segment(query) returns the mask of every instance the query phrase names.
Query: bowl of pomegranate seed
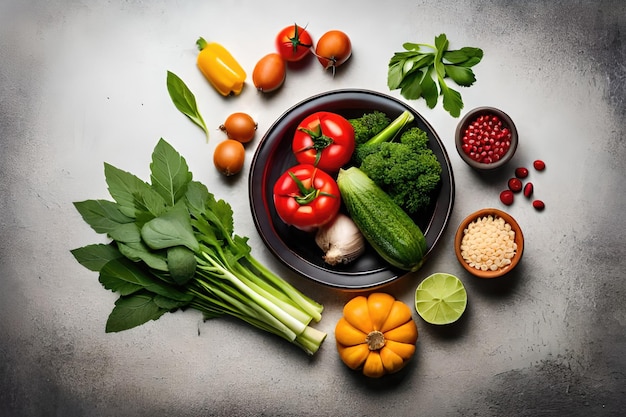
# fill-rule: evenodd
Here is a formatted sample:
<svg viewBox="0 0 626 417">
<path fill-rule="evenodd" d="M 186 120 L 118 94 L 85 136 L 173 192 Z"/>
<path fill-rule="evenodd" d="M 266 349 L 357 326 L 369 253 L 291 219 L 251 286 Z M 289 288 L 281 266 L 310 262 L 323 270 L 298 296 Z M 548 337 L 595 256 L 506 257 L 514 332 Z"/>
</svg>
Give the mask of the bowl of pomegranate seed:
<svg viewBox="0 0 626 417">
<path fill-rule="evenodd" d="M 498 169 L 506 165 L 515 153 L 518 143 L 518 134 L 515 124 L 508 114 L 497 108 L 484 106 L 472 109 L 458 123 L 455 134 L 456 147 L 459 154 L 464 161 L 473 168 L 479 171 L 489 171 Z"/>
</svg>

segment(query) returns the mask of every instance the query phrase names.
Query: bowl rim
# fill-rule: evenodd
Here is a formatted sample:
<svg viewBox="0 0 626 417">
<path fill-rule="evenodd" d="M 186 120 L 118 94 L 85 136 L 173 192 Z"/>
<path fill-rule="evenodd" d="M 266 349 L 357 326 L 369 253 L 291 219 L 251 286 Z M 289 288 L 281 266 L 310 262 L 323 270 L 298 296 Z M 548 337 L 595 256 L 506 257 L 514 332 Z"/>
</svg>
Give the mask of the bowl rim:
<svg viewBox="0 0 626 417">
<path fill-rule="evenodd" d="M 478 210 L 468 215 L 464 219 L 459 225 L 456 232 L 454 241 L 456 258 L 465 270 L 478 277 L 488 279 L 501 277 L 514 269 L 521 259 L 524 251 L 524 238 L 522 230 L 517 221 L 508 213 L 496 208 L 489 207 Z M 494 215 L 503 219 L 508 223 L 515 232 L 515 242 L 517 245 L 516 253 L 510 264 L 495 271 L 484 271 L 473 268 L 463 259 L 460 248 L 463 236 L 465 230 L 471 222 L 480 217 L 488 216 L 489 215 Z"/>
<path fill-rule="evenodd" d="M 519 141 L 518 132 L 515 124 L 511 117 L 505 112 L 498 108 L 490 106 L 481 106 L 469 110 L 458 123 L 455 132 L 455 146 L 460 157 L 469 165 L 473 168 L 482 171 L 489 171 L 499 169 L 508 163 L 513 157 L 516 151 Z M 495 113 L 509 128 L 511 132 L 511 145 L 508 151 L 503 158 L 496 162 L 487 164 L 478 162 L 471 159 L 462 149 L 462 141 L 463 133 L 472 120 L 481 115 L 489 113 Z"/>
</svg>

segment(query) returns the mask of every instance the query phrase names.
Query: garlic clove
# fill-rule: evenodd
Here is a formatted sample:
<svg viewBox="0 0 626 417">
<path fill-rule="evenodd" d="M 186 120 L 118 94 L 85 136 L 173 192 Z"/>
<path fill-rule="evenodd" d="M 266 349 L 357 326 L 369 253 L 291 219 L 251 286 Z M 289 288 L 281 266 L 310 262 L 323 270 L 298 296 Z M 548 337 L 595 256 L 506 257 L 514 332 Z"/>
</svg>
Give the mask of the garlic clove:
<svg viewBox="0 0 626 417">
<path fill-rule="evenodd" d="M 316 234 L 315 239 L 316 243 L 321 250 L 325 252 L 323 257 L 324 261 L 330 265 L 347 264 L 352 262 L 360 256 L 365 250 L 366 242 L 363 235 L 350 217 L 340 212 L 332 221 L 319 228 Z"/>
</svg>

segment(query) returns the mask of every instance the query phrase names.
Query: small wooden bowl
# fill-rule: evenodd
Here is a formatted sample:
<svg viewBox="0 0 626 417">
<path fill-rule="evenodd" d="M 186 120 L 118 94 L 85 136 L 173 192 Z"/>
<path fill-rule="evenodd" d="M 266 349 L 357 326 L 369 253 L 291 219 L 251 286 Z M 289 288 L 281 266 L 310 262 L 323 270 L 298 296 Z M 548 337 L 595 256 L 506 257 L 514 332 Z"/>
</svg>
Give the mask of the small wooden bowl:
<svg viewBox="0 0 626 417">
<path fill-rule="evenodd" d="M 522 258 L 524 246 L 524 239 L 522 231 L 519 225 L 515 219 L 507 213 L 494 208 L 486 208 L 477 211 L 466 217 L 460 224 L 457 230 L 454 241 L 456 257 L 460 263 L 468 272 L 477 277 L 487 279 L 500 277 L 513 270 Z M 501 218 L 510 225 L 515 234 L 514 242 L 516 243 L 517 247 L 515 254 L 510 264 L 495 270 L 484 270 L 473 267 L 463 258 L 461 251 L 461 244 L 465 233 L 464 232 L 474 220 L 485 217 L 490 215 Z"/>
</svg>

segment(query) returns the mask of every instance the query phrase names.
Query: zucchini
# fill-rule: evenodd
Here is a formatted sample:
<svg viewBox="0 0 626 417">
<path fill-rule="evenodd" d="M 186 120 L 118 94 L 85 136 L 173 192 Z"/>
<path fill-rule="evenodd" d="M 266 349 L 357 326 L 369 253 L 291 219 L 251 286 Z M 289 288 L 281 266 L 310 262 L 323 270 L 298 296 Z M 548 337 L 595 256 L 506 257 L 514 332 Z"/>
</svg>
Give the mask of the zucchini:
<svg viewBox="0 0 626 417">
<path fill-rule="evenodd" d="M 341 169 L 338 174 L 337 183 L 345 206 L 348 213 L 368 242 L 384 260 L 395 267 L 409 271 L 415 271 L 421 267 L 427 250 L 426 240 L 419 226 L 411 219 L 409 215 L 392 200 L 390 196 L 377 185 L 362 171 L 354 166 L 347 169 Z"/>
</svg>

